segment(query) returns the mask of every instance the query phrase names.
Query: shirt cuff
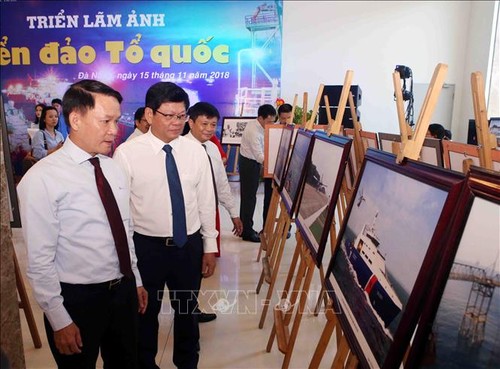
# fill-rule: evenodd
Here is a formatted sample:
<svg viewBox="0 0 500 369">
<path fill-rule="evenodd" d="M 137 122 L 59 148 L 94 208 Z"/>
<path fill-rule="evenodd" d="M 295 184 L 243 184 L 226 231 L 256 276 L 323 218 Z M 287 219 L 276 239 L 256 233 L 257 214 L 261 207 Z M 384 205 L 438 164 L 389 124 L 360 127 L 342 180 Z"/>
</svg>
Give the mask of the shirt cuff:
<svg viewBox="0 0 500 369">
<path fill-rule="evenodd" d="M 136 287 L 140 287 L 143 286 L 142 279 L 139 271 L 138 268 L 133 268 L 133 272 L 135 277 L 136 283 Z"/>
<path fill-rule="evenodd" d="M 216 253 L 218 252 L 216 239 L 212 238 L 208 238 L 210 239 L 203 239 L 203 243 L 204 253 Z"/>
<path fill-rule="evenodd" d="M 69 325 L 73 322 L 69 314 L 62 303 L 60 306 L 50 311 L 46 311 L 44 312 L 47 317 L 54 332 L 60 330 L 65 327 Z"/>
</svg>

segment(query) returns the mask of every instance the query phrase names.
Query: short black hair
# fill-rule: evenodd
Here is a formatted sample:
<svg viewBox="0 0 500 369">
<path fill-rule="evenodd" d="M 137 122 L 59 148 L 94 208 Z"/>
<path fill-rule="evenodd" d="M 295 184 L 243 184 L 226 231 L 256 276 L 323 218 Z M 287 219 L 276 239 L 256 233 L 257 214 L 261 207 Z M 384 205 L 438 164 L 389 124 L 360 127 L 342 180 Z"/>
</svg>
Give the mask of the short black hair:
<svg viewBox="0 0 500 369">
<path fill-rule="evenodd" d="M 50 110 L 55 110 L 58 114 L 58 110 L 55 107 L 51 106 L 44 106 L 41 114 L 39 124 L 39 128 L 40 130 L 44 130 L 46 127 L 46 123 L 45 121 L 47 112 Z M 55 128 L 57 129 L 58 128 L 58 124 Z"/>
<path fill-rule="evenodd" d="M 85 113 L 89 110 L 95 108 L 95 94 L 99 94 L 114 97 L 120 104 L 123 99 L 120 93 L 102 82 L 95 80 L 82 80 L 71 85 L 65 93 L 63 97 L 63 113 L 66 123 L 70 128 L 69 119 L 70 112 L 77 111 L 81 113 Z"/>
<path fill-rule="evenodd" d="M 146 93 L 145 106 L 151 108 L 156 115 L 156 110 L 165 102 L 180 102 L 184 103 L 186 111 L 189 107 L 189 97 L 185 90 L 175 84 L 171 82 L 158 82 L 151 86 Z"/>
<path fill-rule="evenodd" d="M 292 112 L 293 108 L 291 104 L 285 103 L 278 107 L 278 115 L 282 113 L 287 113 Z"/>
<path fill-rule="evenodd" d="M 54 98 L 51 102 L 52 105 L 56 103 L 59 103 L 57 104 L 62 105 L 62 100 L 58 98 Z"/>
<path fill-rule="evenodd" d="M 440 124 L 430 124 L 428 128 L 428 129 L 432 136 L 439 139 L 443 139 L 446 135 L 446 132 L 444 127 Z"/>
<path fill-rule="evenodd" d="M 270 116 L 276 117 L 275 116 L 277 115 L 276 112 L 275 108 L 272 105 L 268 104 L 263 104 L 265 105 L 261 105 L 258 109 L 258 117 L 261 117 L 265 119 Z"/>
<path fill-rule="evenodd" d="M 139 107 L 135 112 L 134 117 L 134 121 L 139 121 L 144 117 L 145 107 Z"/>
<path fill-rule="evenodd" d="M 219 112 L 215 106 L 207 102 L 199 102 L 189 108 L 188 113 L 189 117 L 194 121 L 200 116 L 205 116 L 208 118 L 212 118 L 216 117 L 218 121 L 220 118 L 220 116 Z"/>
</svg>

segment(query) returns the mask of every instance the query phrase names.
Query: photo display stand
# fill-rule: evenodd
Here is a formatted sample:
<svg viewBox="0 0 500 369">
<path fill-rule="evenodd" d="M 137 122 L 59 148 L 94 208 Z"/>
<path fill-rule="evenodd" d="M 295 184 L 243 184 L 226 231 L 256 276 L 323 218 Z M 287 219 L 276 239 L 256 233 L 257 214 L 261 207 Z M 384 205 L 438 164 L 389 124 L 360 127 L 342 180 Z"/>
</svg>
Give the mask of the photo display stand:
<svg viewBox="0 0 500 369">
<path fill-rule="evenodd" d="M 267 216 L 261 236 L 261 241 L 256 261 L 259 262 L 262 252 L 268 250 L 268 245 L 273 245 L 276 237 L 279 233 L 277 231 L 278 218 L 277 215 L 281 198 L 279 194 L 281 188 L 283 177 L 287 167 L 292 145 L 292 141 L 294 132 L 294 125 L 290 124 L 285 126 L 279 126 L 281 129 L 281 136 L 279 140 L 276 157 L 274 161 L 272 176 L 272 193 Z M 263 280 L 264 275 L 261 275 L 257 288 L 257 293 L 259 293 Z M 268 273 L 269 264 L 266 262 L 266 273 Z M 267 150 L 268 154 L 271 151 Z M 272 127 L 270 126 L 265 129 L 270 128 Z"/>
<path fill-rule="evenodd" d="M 257 117 L 250 117 L 237 116 L 233 117 L 223 117 L 222 122 L 222 129 L 220 141 L 222 145 L 226 145 L 227 148 L 226 153 L 228 157 L 228 165 L 226 171 L 228 175 L 239 175 L 238 167 L 241 138 L 247 123 L 254 121 Z M 234 159 L 231 164 L 229 158 L 232 157 L 231 152 L 232 150 L 234 153 Z"/>
<path fill-rule="evenodd" d="M 259 292 L 264 279 L 268 282 L 269 286 L 266 297 L 263 302 L 263 308 L 259 324 L 259 329 L 263 328 L 270 302 L 272 297 L 282 258 L 289 228 L 296 211 L 299 197 L 303 188 L 306 167 L 305 164 L 309 159 L 312 147 L 312 139 L 314 132 L 303 129 L 299 129 L 297 133 L 286 172 L 282 182 L 282 187 L 280 195 L 282 201 L 279 203 L 280 211 L 280 215 L 276 227 L 275 235 L 271 239 L 271 243 L 267 245 L 266 252 L 266 256 L 262 258 L 263 268 L 256 291 Z"/>
<path fill-rule="evenodd" d="M 408 347 L 426 299 L 426 292 L 441 252 L 440 246 L 447 234 L 456 204 L 465 182 L 463 175 L 409 159 L 402 164 L 397 164 L 395 155 L 369 149 L 354 191 L 351 203 L 337 240 L 337 245 L 326 275 L 327 290 L 349 348 L 358 359 L 363 368 L 398 368 Z M 342 344 L 342 339 L 337 344 L 337 350 Z M 407 196 L 408 190 L 412 193 L 411 197 Z M 329 330 L 334 322 L 330 322 Z M 322 340 L 328 338 L 322 335 Z M 318 360 L 317 354 L 313 357 Z"/>
<path fill-rule="evenodd" d="M 455 211 L 456 216 L 447 242 L 442 245 L 444 252 L 437 272 L 428 292 L 428 303 L 424 309 L 404 369 L 413 369 L 429 367 L 458 367 L 471 369 L 494 368 L 500 367 L 500 270 L 499 255 L 500 173 L 473 166 L 468 174 L 467 183 Z"/>
<path fill-rule="evenodd" d="M 496 136 L 490 132 L 488 125 L 486 101 L 485 96 L 484 80 L 480 72 L 475 72 L 471 74 L 471 85 L 476 128 L 478 144 L 480 148 L 479 153 L 480 164 L 482 168 L 492 170 L 493 168 L 492 150 L 496 148 Z"/>
<path fill-rule="evenodd" d="M 346 312 L 342 311 L 342 304 L 346 305 L 346 300 L 338 302 L 340 289 L 333 272 L 346 276 L 349 270 L 338 271 L 339 267 L 335 262 L 342 251 L 340 245 L 346 242 L 346 230 L 352 213 L 352 209 L 360 206 L 367 201 L 363 189 L 358 189 L 363 180 L 363 173 L 369 160 L 365 157 L 362 168 L 356 181 L 357 185 L 353 189 L 353 196 L 349 202 L 349 208 L 342 225 L 334 255 L 332 256 L 325 280 L 326 289 L 330 297 L 330 304 L 326 307 L 327 322 L 309 367 L 310 369 L 318 368 L 334 329 L 336 330 L 336 344 L 337 352 L 331 368 L 355 368 L 361 357 L 363 367 L 382 368 L 385 358 L 379 354 L 374 355 L 369 344 L 364 336 L 358 337 L 355 332 L 361 332 L 358 326 L 354 329 L 353 325 L 358 325 L 356 318 L 350 312 L 350 318 L 346 318 Z M 403 144 L 396 158 L 396 162 L 406 166 L 410 165 L 406 159 L 403 164 L 405 158 L 417 159 L 428 128 L 429 122 L 443 84 L 447 66 L 443 64 L 438 64 L 433 75 L 417 124 L 416 134 L 410 137 L 403 114 L 399 114 L 400 106 L 398 112 L 400 123 Z M 393 359 L 402 361 L 407 345 L 411 338 L 411 334 L 417 322 L 413 320 L 406 323 L 406 327 L 410 327 L 405 337 L 407 343 L 401 343 L 393 355 Z M 449 190 L 453 187 L 453 200 L 460 191 L 458 183 L 460 177 L 455 177 L 447 172 Z M 412 307 L 405 316 L 411 316 L 412 312 L 421 307 L 418 303 L 418 292 L 412 293 L 409 300 L 417 307 Z M 422 281 L 425 277 L 425 273 L 418 273 L 418 278 L 414 285 L 422 286 Z M 453 208 L 451 200 L 443 206 L 451 213 Z M 432 255 L 425 257 L 426 263 L 432 263 Z M 405 170 L 393 164 L 395 171 L 403 172 Z M 397 97 L 400 86 L 395 84 L 395 93 Z M 389 323 L 390 315 L 384 317 Z M 374 224 L 378 215 L 378 211 L 374 217 Z M 383 156 L 382 151 L 375 155 Z M 441 172 L 439 176 L 444 177 L 445 173 Z M 396 365 L 390 366 L 386 368 L 399 367 Z M 343 318 L 340 322 L 337 317 Z M 369 227 L 367 222 L 364 227 Z M 349 238 L 354 237 L 349 233 Z M 433 247 L 434 253 L 437 246 Z M 430 166 L 427 170 L 432 170 Z M 370 290 L 374 288 L 372 284 Z M 433 238 L 437 237 L 434 233 Z"/>
<path fill-rule="evenodd" d="M 467 144 L 459 142 L 445 140 L 442 142 L 443 150 L 444 167 L 448 169 L 466 174 L 471 166 L 481 166 L 480 159 L 480 153 L 481 149 L 479 146 Z M 500 150 L 491 150 L 490 154 L 492 159 L 493 170 L 500 171 Z"/>
<path fill-rule="evenodd" d="M 320 271 L 320 279 L 324 281 L 324 274 L 321 261 L 331 226 L 335 208 L 337 202 L 350 148 L 351 140 L 339 136 L 340 125 L 330 124 L 328 133 L 316 132 L 310 145 L 308 158 L 305 162 L 304 167 L 306 171 L 297 210 L 296 224 L 298 225 L 297 242 L 283 290 L 280 302 L 274 308 L 274 322 L 265 351 L 270 352 L 276 337 L 280 352 L 285 354 L 282 367 L 284 369 L 289 366 L 302 318 L 304 314 L 309 290 L 314 271 L 317 266 Z M 346 81 L 343 87 L 341 99 L 337 113 L 341 119 L 343 114 L 352 77 L 352 71 L 348 71 Z M 313 113 L 306 127 L 312 128 L 315 117 Z M 293 166 L 293 157 L 289 165 L 288 174 Z M 282 201 L 287 204 L 286 190 Z M 314 111 L 321 100 L 317 97 Z M 337 136 L 330 136 L 336 128 Z M 323 93 L 321 85 L 318 94 Z M 328 200 L 327 190 L 331 195 Z M 335 239 L 335 232 L 331 236 Z M 299 215 L 302 221 L 298 221 Z M 292 282 L 293 287 L 290 293 Z"/>
</svg>

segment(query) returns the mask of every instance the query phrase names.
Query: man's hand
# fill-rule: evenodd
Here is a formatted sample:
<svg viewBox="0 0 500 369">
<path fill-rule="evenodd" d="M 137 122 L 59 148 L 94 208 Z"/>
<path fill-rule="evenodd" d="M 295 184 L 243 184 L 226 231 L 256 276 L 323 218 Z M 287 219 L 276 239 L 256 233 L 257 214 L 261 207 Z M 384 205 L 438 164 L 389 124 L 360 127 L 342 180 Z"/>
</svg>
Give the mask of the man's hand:
<svg viewBox="0 0 500 369">
<path fill-rule="evenodd" d="M 215 268 L 216 264 L 215 253 L 205 253 L 203 254 L 202 265 L 202 274 L 203 278 L 207 278 L 213 275 Z"/>
<path fill-rule="evenodd" d="M 142 287 L 137 287 L 138 304 L 139 308 L 138 311 L 140 314 L 144 314 L 146 310 L 148 302 L 148 294 L 144 287 L 140 286 Z"/>
<path fill-rule="evenodd" d="M 238 217 L 234 217 L 236 218 L 231 218 L 231 219 L 233 223 L 233 229 L 232 231 L 234 235 L 240 237 L 243 231 L 243 225 L 241 219 Z"/>
<path fill-rule="evenodd" d="M 66 355 L 70 355 L 78 353 L 81 353 L 81 348 L 83 345 L 79 329 L 73 321 L 71 324 L 59 330 L 54 332 L 54 338 L 56 347 L 61 354 Z"/>
</svg>

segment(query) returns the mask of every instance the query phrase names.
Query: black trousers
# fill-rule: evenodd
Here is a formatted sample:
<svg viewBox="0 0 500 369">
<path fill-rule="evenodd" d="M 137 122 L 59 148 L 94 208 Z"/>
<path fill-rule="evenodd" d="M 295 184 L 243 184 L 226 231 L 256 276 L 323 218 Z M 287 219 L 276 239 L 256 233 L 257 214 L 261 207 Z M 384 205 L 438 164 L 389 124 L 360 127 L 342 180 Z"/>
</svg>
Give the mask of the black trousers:
<svg viewBox="0 0 500 369">
<path fill-rule="evenodd" d="M 256 196 L 259 184 L 261 164 L 256 161 L 240 155 L 239 160 L 240 188 L 240 216 L 243 226 L 243 236 L 250 236 L 255 231 L 253 228 L 253 217 L 256 205 Z"/>
<path fill-rule="evenodd" d="M 67 355 L 60 354 L 55 346 L 53 331 L 48 319 L 44 317 L 45 327 L 50 348 L 59 369 L 95 369 L 100 349 L 105 369 L 118 369 L 125 368 L 136 369 L 138 365 L 137 349 L 138 337 L 138 311 L 137 292 L 135 280 L 122 278 L 121 282 L 112 286 L 108 283 L 93 284 L 87 285 L 61 283 L 61 294 L 64 298 L 64 305 L 74 322 L 79 327 L 83 345 L 81 354 Z"/>
<path fill-rule="evenodd" d="M 188 236 L 187 244 L 181 248 L 174 246 L 166 246 L 164 238 L 158 237 L 152 237 L 134 233 L 134 241 L 138 264 L 144 286 L 148 293 L 148 306 L 145 314 L 139 316 L 139 360 L 141 369 L 158 369 L 155 360 L 158 349 L 159 316 L 161 309 L 165 284 L 168 288 L 171 305 L 174 311 L 174 331 L 173 362 L 179 368 L 197 368 L 199 357 L 198 351 L 199 341 L 199 330 L 197 316 L 193 313 L 197 306 L 197 299 L 200 282 L 203 248 L 200 231 Z M 168 314 L 169 310 L 160 313 Z"/>
<path fill-rule="evenodd" d="M 273 191 L 272 187 L 273 179 L 271 178 L 265 178 L 264 181 L 264 193 L 263 214 L 263 228 L 265 225 L 266 221 L 271 199 L 272 197 L 272 191 Z"/>
</svg>

